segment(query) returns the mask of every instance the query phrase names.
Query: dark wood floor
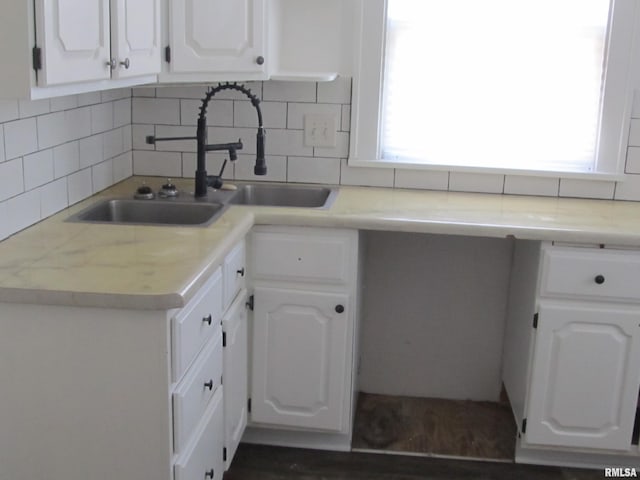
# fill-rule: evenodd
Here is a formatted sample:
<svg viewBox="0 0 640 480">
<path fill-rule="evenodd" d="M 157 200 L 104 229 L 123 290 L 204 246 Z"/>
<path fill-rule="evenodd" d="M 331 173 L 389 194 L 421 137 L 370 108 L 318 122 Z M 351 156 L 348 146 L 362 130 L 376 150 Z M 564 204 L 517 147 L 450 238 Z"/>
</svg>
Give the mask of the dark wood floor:
<svg viewBox="0 0 640 480">
<path fill-rule="evenodd" d="M 224 480 L 594 480 L 603 478 L 603 470 L 582 470 L 524 465 L 502 462 L 457 461 L 445 459 L 398 455 L 367 453 L 344 453 L 242 444 L 236 454 L 231 468 L 224 476 Z"/>
<path fill-rule="evenodd" d="M 359 452 L 343 453 L 242 444 L 236 454 L 231 469 L 224 475 L 224 480 L 591 480 L 603 478 L 604 472 L 600 470 L 581 470 L 513 464 L 516 429 L 508 402 L 476 402 L 405 397 L 393 397 L 359 393 L 354 430 L 353 449 L 374 450 L 382 453 Z M 453 459 L 441 456 L 458 457 Z"/>
<path fill-rule="evenodd" d="M 517 430 L 509 404 L 505 402 L 496 402 L 393 396 L 370 394 L 360 392 L 358 399 L 352 446 L 354 450 L 381 450 L 393 452 L 405 452 L 480 459 L 513 460 Z"/>
</svg>

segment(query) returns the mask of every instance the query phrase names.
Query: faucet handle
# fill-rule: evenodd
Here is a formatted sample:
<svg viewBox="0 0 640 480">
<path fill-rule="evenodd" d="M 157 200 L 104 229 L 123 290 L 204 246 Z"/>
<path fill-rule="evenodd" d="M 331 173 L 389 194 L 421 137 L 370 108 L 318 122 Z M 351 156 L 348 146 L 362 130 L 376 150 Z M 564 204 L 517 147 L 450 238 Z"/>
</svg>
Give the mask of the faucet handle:
<svg viewBox="0 0 640 480">
<path fill-rule="evenodd" d="M 218 176 L 219 177 L 221 178 L 225 169 L 227 163 L 227 159 L 224 160 L 219 173 Z"/>
</svg>

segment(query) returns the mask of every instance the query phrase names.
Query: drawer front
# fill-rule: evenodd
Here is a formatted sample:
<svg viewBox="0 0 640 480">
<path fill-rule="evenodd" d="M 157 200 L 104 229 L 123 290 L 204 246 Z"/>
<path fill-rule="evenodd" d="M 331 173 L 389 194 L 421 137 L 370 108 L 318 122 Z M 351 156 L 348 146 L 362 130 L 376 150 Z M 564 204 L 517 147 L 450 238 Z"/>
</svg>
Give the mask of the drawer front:
<svg viewBox="0 0 640 480">
<path fill-rule="evenodd" d="M 174 382 L 178 382 L 189 366 L 206 343 L 218 329 L 222 313 L 222 274 L 219 267 L 206 283 L 196 297 L 172 319 L 172 346 L 173 372 L 172 377 Z"/>
<path fill-rule="evenodd" d="M 251 254 L 252 268 L 252 278 L 296 282 L 326 283 L 335 285 L 348 283 L 350 267 L 353 261 L 352 237 L 345 232 L 318 229 L 314 229 L 309 232 L 284 231 L 280 232 L 254 231 L 252 238 Z"/>
<path fill-rule="evenodd" d="M 587 297 L 591 299 L 600 299 L 634 301 L 640 301 L 640 252 L 632 251 L 543 246 L 540 296 L 574 296 Z"/>
<path fill-rule="evenodd" d="M 247 274 L 246 267 L 246 257 L 245 242 L 242 241 L 226 256 L 223 267 L 224 285 L 224 310 L 229 306 L 237 294 L 245 285 L 245 279 Z"/>
<path fill-rule="evenodd" d="M 182 452 L 215 392 L 220 385 L 223 368 L 223 354 L 221 329 L 207 345 L 192 367 L 187 373 L 174 392 L 173 397 L 174 427 L 174 449 L 176 453 Z"/>
<path fill-rule="evenodd" d="M 174 474 L 175 480 L 222 480 L 224 471 L 223 452 L 223 437 L 224 425 L 222 388 L 218 388 L 205 414 L 203 421 L 199 424 L 195 438 L 189 444 L 185 452 L 179 457 L 174 466 Z"/>
</svg>

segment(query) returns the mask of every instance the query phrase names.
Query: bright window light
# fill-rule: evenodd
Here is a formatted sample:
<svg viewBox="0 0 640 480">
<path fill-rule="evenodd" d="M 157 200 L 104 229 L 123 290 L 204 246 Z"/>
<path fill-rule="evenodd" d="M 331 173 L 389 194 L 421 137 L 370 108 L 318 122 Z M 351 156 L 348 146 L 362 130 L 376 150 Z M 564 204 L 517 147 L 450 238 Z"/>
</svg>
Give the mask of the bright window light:
<svg viewBox="0 0 640 480">
<path fill-rule="evenodd" d="M 610 6 L 610 0 L 388 0 L 386 44 L 382 102 L 381 139 L 382 159 L 437 165 L 556 171 L 590 172 L 594 170 L 598 139 Z"/>
</svg>

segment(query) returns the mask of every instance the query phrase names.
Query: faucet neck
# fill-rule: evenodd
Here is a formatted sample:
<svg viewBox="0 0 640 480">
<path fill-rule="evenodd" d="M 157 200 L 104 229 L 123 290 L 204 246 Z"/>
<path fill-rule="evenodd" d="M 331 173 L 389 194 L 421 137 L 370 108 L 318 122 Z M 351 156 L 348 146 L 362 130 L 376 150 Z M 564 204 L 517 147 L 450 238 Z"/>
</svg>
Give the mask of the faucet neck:
<svg viewBox="0 0 640 480">
<path fill-rule="evenodd" d="M 206 116 L 199 116 L 197 123 L 197 130 L 196 134 L 197 148 L 197 165 L 195 175 L 195 189 L 194 193 L 195 197 L 203 197 L 207 195 L 208 186 L 206 166 L 207 138 L 207 123 Z"/>
</svg>

